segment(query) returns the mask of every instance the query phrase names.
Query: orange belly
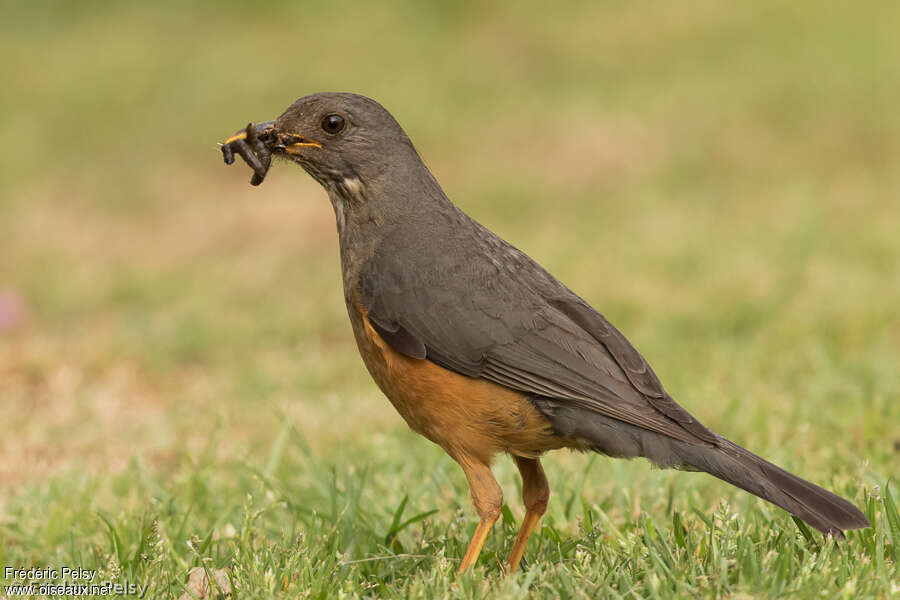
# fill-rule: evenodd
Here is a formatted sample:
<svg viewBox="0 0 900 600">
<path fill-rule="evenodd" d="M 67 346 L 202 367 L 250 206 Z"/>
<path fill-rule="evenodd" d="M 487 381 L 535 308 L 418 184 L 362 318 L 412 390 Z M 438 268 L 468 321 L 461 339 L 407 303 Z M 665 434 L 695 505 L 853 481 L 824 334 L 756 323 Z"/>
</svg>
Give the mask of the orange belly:
<svg viewBox="0 0 900 600">
<path fill-rule="evenodd" d="M 440 446 L 457 460 L 468 456 L 488 465 L 491 457 L 500 452 L 534 458 L 544 451 L 564 446 L 563 440 L 553 434 L 549 421 L 538 412 L 524 394 L 485 380 L 467 377 L 441 367 L 431 361 L 410 358 L 395 351 L 382 339 L 369 322 L 365 308 L 358 303 L 350 311 L 355 337 L 362 357 L 370 373 L 380 388 L 412 429 Z"/>
</svg>

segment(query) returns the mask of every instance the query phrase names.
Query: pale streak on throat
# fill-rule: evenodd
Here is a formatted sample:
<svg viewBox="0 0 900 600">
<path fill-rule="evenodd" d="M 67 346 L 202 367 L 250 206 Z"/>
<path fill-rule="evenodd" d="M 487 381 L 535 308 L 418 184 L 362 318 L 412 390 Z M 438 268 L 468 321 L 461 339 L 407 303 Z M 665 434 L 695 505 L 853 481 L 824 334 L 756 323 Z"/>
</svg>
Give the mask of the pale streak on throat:
<svg viewBox="0 0 900 600">
<path fill-rule="evenodd" d="M 353 177 L 351 178 L 345 178 L 343 182 L 344 185 L 354 198 L 358 200 L 362 200 L 361 191 L 362 193 L 362 182 L 357 178 Z"/>
<path fill-rule="evenodd" d="M 336 217 L 339 234 L 343 232 L 346 222 L 347 217 L 346 212 L 348 208 L 344 199 L 336 189 L 329 192 L 329 197 L 332 203 Z M 342 183 L 347 192 L 358 202 L 362 202 L 362 182 L 357 178 L 354 177 L 350 178 L 345 178 Z"/>
</svg>

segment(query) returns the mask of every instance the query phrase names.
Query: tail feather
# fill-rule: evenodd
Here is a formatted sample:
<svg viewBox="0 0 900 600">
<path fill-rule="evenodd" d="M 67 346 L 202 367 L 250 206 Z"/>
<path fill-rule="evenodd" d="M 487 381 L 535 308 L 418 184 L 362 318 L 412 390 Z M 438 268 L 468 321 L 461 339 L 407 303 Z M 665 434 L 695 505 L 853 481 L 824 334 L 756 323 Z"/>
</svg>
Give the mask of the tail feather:
<svg viewBox="0 0 900 600">
<path fill-rule="evenodd" d="M 686 444 L 679 444 L 685 467 L 699 469 L 749 492 L 782 508 L 823 533 L 843 537 L 843 531 L 869 527 L 870 523 L 863 513 L 852 503 L 765 460 L 723 438 L 718 447 L 690 447 Z"/>
<path fill-rule="evenodd" d="M 719 436 L 715 445 L 697 445 L 684 442 L 613 419 L 592 411 L 551 398 L 536 396 L 530 400 L 549 420 L 556 434 L 569 440 L 574 447 L 594 450 L 615 457 L 630 458 L 642 455 L 661 467 L 704 471 L 776 505 L 796 516 L 823 533 L 843 538 L 842 531 L 869 527 L 870 523 L 863 513 L 850 502 L 818 486 L 800 478 Z"/>
</svg>

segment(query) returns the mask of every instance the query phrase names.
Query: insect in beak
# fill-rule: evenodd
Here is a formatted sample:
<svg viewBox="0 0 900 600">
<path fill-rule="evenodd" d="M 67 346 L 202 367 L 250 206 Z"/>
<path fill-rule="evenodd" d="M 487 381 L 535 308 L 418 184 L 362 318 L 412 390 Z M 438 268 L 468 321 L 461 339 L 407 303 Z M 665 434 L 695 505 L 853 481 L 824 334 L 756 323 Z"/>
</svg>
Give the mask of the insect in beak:
<svg viewBox="0 0 900 600">
<path fill-rule="evenodd" d="M 271 165 L 272 153 L 298 154 L 300 148 L 307 147 L 322 148 L 320 143 L 295 134 L 278 132 L 275 127 L 275 121 L 270 121 L 257 124 L 249 122 L 246 128 L 237 132 L 222 143 L 222 150 L 224 161 L 227 165 L 233 164 L 235 152 L 255 171 L 250 183 L 255 186 L 261 185 Z"/>
<path fill-rule="evenodd" d="M 228 166 L 234 163 L 234 154 L 236 151 L 253 170 L 254 174 L 250 183 L 255 186 L 261 184 L 265 177 L 271 164 L 272 149 L 268 146 L 275 137 L 274 121 L 269 121 L 256 125 L 251 121 L 246 128 L 237 132 L 226 140 L 222 145 L 222 150 L 224 161 Z"/>
</svg>

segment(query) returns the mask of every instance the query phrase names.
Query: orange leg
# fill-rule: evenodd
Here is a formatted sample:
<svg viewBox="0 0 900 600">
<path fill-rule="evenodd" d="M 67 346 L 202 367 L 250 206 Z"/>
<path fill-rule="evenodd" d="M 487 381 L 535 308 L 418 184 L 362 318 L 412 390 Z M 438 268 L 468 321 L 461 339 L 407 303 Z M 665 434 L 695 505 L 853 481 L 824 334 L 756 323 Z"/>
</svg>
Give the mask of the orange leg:
<svg viewBox="0 0 900 600">
<path fill-rule="evenodd" d="M 488 465 L 476 461 L 460 460 L 461 465 L 467 477 L 474 506 L 480 518 L 480 522 L 472 538 L 460 565 L 458 572 L 463 572 L 477 561 L 484 543 L 493 525 L 500 516 L 502 501 L 502 490 L 494 478 Z"/>
<path fill-rule="evenodd" d="M 526 507 L 526 513 L 521 527 L 507 562 L 509 566 L 509 572 L 516 572 L 529 538 L 539 522 L 546 509 L 550 494 L 550 489 L 542 467 L 538 459 L 515 457 L 516 463 L 522 477 L 523 487 L 523 500 Z"/>
</svg>

